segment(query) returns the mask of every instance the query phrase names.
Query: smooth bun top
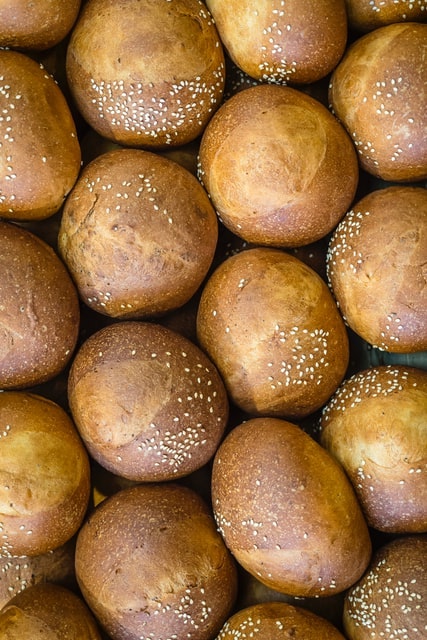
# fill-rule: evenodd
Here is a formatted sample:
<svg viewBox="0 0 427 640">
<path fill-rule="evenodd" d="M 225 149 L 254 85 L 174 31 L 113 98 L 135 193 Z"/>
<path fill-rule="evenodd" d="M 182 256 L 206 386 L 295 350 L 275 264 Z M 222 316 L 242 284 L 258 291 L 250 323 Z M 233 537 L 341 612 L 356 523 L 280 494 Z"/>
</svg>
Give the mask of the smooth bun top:
<svg viewBox="0 0 427 640">
<path fill-rule="evenodd" d="M 66 68 L 70 89 L 83 116 L 92 127 L 102 135 L 117 142 L 131 146 L 160 147 L 183 144 L 196 138 L 201 132 L 222 98 L 225 80 L 224 56 L 221 42 L 209 11 L 201 0 L 175 0 L 171 2 L 147 0 L 89 0 L 85 5 L 72 32 L 67 52 Z"/>
<path fill-rule="evenodd" d="M 18 220 L 37 220 L 49 217 L 58 211 L 76 180 L 80 169 L 81 153 L 72 114 L 63 94 L 53 78 L 42 66 L 25 54 L 14 51 L 0 50 L 0 129 L 2 161 L 0 176 L 0 217 Z"/>
<path fill-rule="evenodd" d="M 374 30 L 354 41 L 332 73 L 329 92 L 329 100 L 333 111 L 348 131 L 357 149 L 361 166 L 367 172 L 383 180 L 401 182 L 415 182 L 427 179 L 427 135 L 425 102 L 427 77 L 427 24 L 411 22 L 391 24 Z"/>
<path fill-rule="evenodd" d="M 207 0 L 207 4 L 214 18 L 222 40 L 230 56 L 240 68 L 254 78 L 264 82 L 291 83 L 311 83 L 324 77 L 333 69 L 343 54 L 347 38 L 347 18 L 344 0 L 292 0 L 254 3 L 237 0 Z"/>
</svg>

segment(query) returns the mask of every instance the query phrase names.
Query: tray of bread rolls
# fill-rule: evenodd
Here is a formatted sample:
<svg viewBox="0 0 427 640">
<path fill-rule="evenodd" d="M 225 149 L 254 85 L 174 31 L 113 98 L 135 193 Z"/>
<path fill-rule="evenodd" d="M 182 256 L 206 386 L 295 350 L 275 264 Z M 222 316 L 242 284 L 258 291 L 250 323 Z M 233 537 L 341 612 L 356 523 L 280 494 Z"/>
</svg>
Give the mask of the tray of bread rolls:
<svg viewBox="0 0 427 640">
<path fill-rule="evenodd" d="M 310 0 L 42 0 L 37 3 L 9 0 L 0 5 L 0 636 L 6 640 L 281 640 L 421 640 L 427 636 L 427 355 L 427 26 L 426 1 Z"/>
</svg>

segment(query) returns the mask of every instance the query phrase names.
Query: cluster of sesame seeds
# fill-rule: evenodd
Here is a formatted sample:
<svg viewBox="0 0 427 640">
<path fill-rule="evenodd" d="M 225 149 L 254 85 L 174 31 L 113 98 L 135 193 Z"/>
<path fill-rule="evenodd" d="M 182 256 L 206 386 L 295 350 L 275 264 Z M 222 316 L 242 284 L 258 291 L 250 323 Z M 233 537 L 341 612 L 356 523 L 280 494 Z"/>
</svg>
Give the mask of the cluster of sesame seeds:
<svg viewBox="0 0 427 640">
<path fill-rule="evenodd" d="M 239 621 L 239 625 L 237 629 L 232 627 L 233 623 L 231 621 L 227 621 L 223 626 L 218 636 L 217 640 L 221 640 L 224 638 L 236 638 L 236 640 L 243 640 L 252 638 L 259 633 L 262 633 L 262 622 L 261 618 L 253 619 L 251 615 L 243 620 Z M 284 627 L 279 619 L 276 623 L 281 631 Z"/>
<path fill-rule="evenodd" d="M 393 4 L 396 5 L 402 4 L 408 11 L 412 11 L 414 8 L 418 8 L 422 11 L 426 11 L 427 7 L 425 0 L 393 0 Z M 375 13 L 380 14 L 383 8 L 388 8 L 390 4 L 389 0 L 369 0 L 368 7 Z M 402 12 L 401 17 L 403 20 L 407 19 L 407 14 L 403 13 Z"/>
<path fill-rule="evenodd" d="M 285 23 L 285 0 L 281 0 L 280 7 L 272 10 L 273 15 L 271 23 L 262 30 L 262 35 L 266 44 L 260 44 L 260 50 L 263 61 L 259 63 L 260 79 L 265 82 L 272 83 L 285 84 L 292 80 L 292 76 L 296 73 L 298 64 L 296 61 L 287 59 L 283 51 L 286 40 L 286 36 L 292 29 L 291 23 Z"/>
<path fill-rule="evenodd" d="M 13 117 L 16 106 L 16 102 L 22 98 L 22 94 L 13 92 L 10 84 L 6 81 L 3 75 L 0 78 L 0 149 L 3 155 L 6 152 L 5 161 L 1 163 L 4 168 L 4 174 L 1 181 L 5 183 L 16 181 L 17 175 L 13 166 L 13 156 L 10 152 L 11 146 L 15 141 L 13 130 Z M 0 189 L 0 207 L 6 203 L 10 203 L 17 199 L 15 194 L 7 195 Z M 13 213 L 13 208 L 8 208 L 9 213 Z"/>
</svg>

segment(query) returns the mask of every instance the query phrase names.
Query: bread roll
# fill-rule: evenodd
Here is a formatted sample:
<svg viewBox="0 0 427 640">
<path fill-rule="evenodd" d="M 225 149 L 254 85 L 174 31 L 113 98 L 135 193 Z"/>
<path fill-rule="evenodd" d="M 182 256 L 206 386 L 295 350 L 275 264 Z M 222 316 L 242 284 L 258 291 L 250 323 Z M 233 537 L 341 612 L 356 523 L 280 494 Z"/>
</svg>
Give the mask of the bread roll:
<svg viewBox="0 0 427 640">
<path fill-rule="evenodd" d="M 29 2 L 25 0 L 3 0 L 0 7 L 0 46 L 30 50 L 45 50 L 55 46 L 65 38 L 71 30 L 80 10 L 81 0 L 39 0 L 35 2 Z"/>
<path fill-rule="evenodd" d="M 214 256 L 218 235 L 218 225 L 215 212 L 206 193 L 194 175 L 174 161 L 148 151 L 121 148 L 100 155 L 85 167 L 65 204 L 58 236 L 59 251 L 70 271 L 83 301 L 91 308 L 100 313 L 121 319 L 157 316 L 182 306 L 193 296 L 205 278 Z"/>
<path fill-rule="evenodd" d="M 123 490 L 104 500 L 91 515 L 79 532 L 76 548 L 76 574 L 84 598 L 112 640 L 137 640 L 142 637 L 163 640 L 174 637 L 198 640 L 209 640 L 213 638 L 229 615 L 235 600 L 237 585 L 236 567 L 215 526 L 211 511 L 196 492 L 174 483 L 143 484 Z"/>
<path fill-rule="evenodd" d="M 70 590 L 58 585 L 47 583 L 33 586 L 14 596 L 0 612 L 0 635 L 3 640 L 33 640 L 38 637 L 44 640 L 101 640 L 101 635 L 94 617 L 85 603 L 80 597 Z"/>
<path fill-rule="evenodd" d="M 282 602 L 273 602 L 256 604 L 236 612 L 226 621 L 216 640 L 248 640 L 254 638 L 258 640 L 282 640 L 287 637 L 296 640 L 344 640 L 344 636 L 329 622 L 301 607 L 292 605 Z"/>
<path fill-rule="evenodd" d="M 77 291 L 63 263 L 53 249 L 45 242 L 30 232 L 10 222 L 0 221 L 0 385 L 0 389 L 30 387 L 52 379 L 64 370 L 71 357 L 77 342 L 80 322 L 80 312 Z"/>
<path fill-rule="evenodd" d="M 184 144 L 198 137 L 222 99 L 225 77 L 223 47 L 209 11 L 201 0 L 175 0 L 171 2 L 128 0 L 87 0 L 71 35 L 67 53 L 66 68 L 70 89 L 80 111 L 90 126 L 103 136 L 127 146 L 157 148 Z"/>
<path fill-rule="evenodd" d="M 1 556 L 40 555 L 65 544 L 76 533 L 82 522 L 88 505 L 90 490 L 90 474 L 89 457 L 68 414 L 57 404 L 40 396 L 21 391 L 4 391 L 0 396 L 0 488 Z"/>
<path fill-rule="evenodd" d="M 427 261 L 427 192 L 423 187 L 389 186 L 369 193 L 353 205 L 332 234 L 327 255 L 327 271 L 329 282 L 342 314 L 349 327 L 367 342 L 378 348 L 395 353 L 409 353 L 427 350 L 427 289 L 425 285 L 425 265 Z"/>
<path fill-rule="evenodd" d="M 113 473 L 137 481 L 169 480 L 190 474 L 208 462 L 215 452 L 224 432 L 228 417 L 228 399 L 224 385 L 215 367 L 200 348 L 183 336 L 158 324 L 139 322 L 117 323 L 100 330 L 85 341 L 74 358 L 69 377 L 68 398 L 73 418 L 92 457 Z"/>
<path fill-rule="evenodd" d="M 214 459 L 212 474 L 212 505 L 218 526 L 227 546 L 241 565 L 261 582 L 280 592 L 300 597 L 326 596 L 344 591 L 361 577 L 370 559 L 371 547 L 369 532 L 353 489 L 343 470 L 328 452 L 298 426 L 283 420 L 268 417 L 248 420 L 233 428 L 219 447 Z"/>
<path fill-rule="evenodd" d="M 281 247 L 294 247 L 312 243 L 327 235 L 337 224 L 352 202 L 358 182 L 358 169 L 357 156 L 352 143 L 344 128 L 322 103 L 301 91 L 287 87 L 263 84 L 240 91 L 224 103 L 209 122 L 202 136 L 199 153 L 199 177 L 207 190 L 223 224 L 237 235 L 254 244 Z"/>
<path fill-rule="evenodd" d="M 425 0 L 345 0 L 348 17 L 349 27 L 357 31 L 367 32 L 386 25 L 399 22 L 424 21 L 427 19 L 427 6 Z"/>
<path fill-rule="evenodd" d="M 422 640 L 426 634 L 426 624 L 427 576 L 425 569 L 425 562 L 427 555 L 427 535 L 400 537 L 385 544 L 378 549 L 366 572 L 357 584 L 352 587 L 346 595 L 343 618 L 346 636 L 350 640 L 369 640 L 383 638 L 393 639 Z"/>
<path fill-rule="evenodd" d="M 248 414 L 296 418 L 306 417 L 321 407 L 329 398 L 343 379 L 349 360 L 348 335 L 341 317 L 325 282 L 316 272 L 296 257 L 277 249 L 267 248 L 252 248 L 231 256 L 219 265 L 204 285 L 197 314 L 197 333 L 200 344 L 218 368 L 233 402 Z"/>
<path fill-rule="evenodd" d="M 22 220 L 47 218 L 59 210 L 77 178 L 80 168 L 81 154 L 74 121 L 69 107 L 62 92 L 51 75 L 40 65 L 25 54 L 14 51 L 0 50 L 0 127 L 1 149 L 3 161 L 0 176 L 0 216 L 7 219 Z"/>
<path fill-rule="evenodd" d="M 415 182 L 427 179 L 426 89 L 427 85 L 427 25 L 413 22 L 392 24 L 376 29 L 354 41 L 332 73 L 330 84 L 329 97 L 332 110 L 348 131 L 358 152 L 360 165 L 367 172 L 386 181 L 401 182 Z"/>
<path fill-rule="evenodd" d="M 425 480 L 427 469 L 427 371 L 401 365 L 390 365 L 366 369 L 345 380 L 324 409 L 321 418 L 321 442 L 344 467 L 353 485 L 369 525 L 378 530 L 393 533 L 408 533 L 427 532 L 427 484 Z"/>
<path fill-rule="evenodd" d="M 311 83 L 325 76 L 336 66 L 344 51 L 347 39 L 347 21 L 345 0 L 293 0 L 266 2 L 242 2 L 238 0 L 207 0 L 207 5 L 213 15 L 222 41 L 229 55 L 240 68 L 254 78 L 264 82 L 287 83 Z"/>
</svg>

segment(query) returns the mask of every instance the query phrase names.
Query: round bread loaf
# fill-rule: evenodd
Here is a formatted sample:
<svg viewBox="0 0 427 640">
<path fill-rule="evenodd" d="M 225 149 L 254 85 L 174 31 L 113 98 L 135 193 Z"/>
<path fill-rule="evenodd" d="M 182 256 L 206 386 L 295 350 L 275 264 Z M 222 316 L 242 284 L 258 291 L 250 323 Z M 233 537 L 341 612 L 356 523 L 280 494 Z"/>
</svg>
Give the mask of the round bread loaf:
<svg viewBox="0 0 427 640">
<path fill-rule="evenodd" d="M 279 249 L 265 248 L 253 248 L 233 255 L 220 264 L 207 281 L 203 289 L 197 315 L 197 333 L 200 344 L 218 368 L 233 402 L 249 414 L 298 418 L 305 417 L 317 410 L 327 401 L 343 379 L 349 360 L 349 348 L 347 331 L 326 283 L 313 269 L 297 258 Z"/>
<path fill-rule="evenodd" d="M 263 84 L 240 91 L 224 103 L 209 122 L 203 134 L 200 145 L 198 175 L 208 192 L 223 224 L 250 243 L 282 247 L 291 247 L 309 244 L 325 236 L 335 227 L 352 202 L 358 182 L 358 169 L 357 156 L 352 143 L 344 128 L 323 104 L 305 93 L 289 87 Z"/>
<path fill-rule="evenodd" d="M 425 563 L 427 555 L 427 536 L 404 536 L 387 543 L 378 549 L 367 571 L 358 583 L 352 587 L 346 595 L 343 616 L 346 637 L 350 640 L 374 640 L 382 638 L 404 640 L 423 640 L 426 636 L 427 575 L 425 569 Z"/>
<path fill-rule="evenodd" d="M 69 416 L 59 405 L 41 396 L 21 391 L 4 391 L 0 396 L 0 491 L 1 555 L 5 556 L 40 555 L 65 544 L 77 531 L 87 510 L 90 493 L 90 478 L 89 457 Z"/>
<path fill-rule="evenodd" d="M 276 0 L 272 2 L 247 2 L 224 0 L 207 0 L 207 5 L 213 16 L 222 41 L 229 55 L 240 68 L 254 78 L 264 82 L 287 83 L 311 83 L 327 75 L 336 65 L 344 52 L 347 39 L 347 18 L 344 0 L 285 0 Z"/>
<path fill-rule="evenodd" d="M 343 466 L 353 485 L 369 525 L 378 530 L 394 533 L 408 533 L 427 532 L 427 484 L 425 480 L 427 469 L 427 371 L 400 365 L 391 365 L 367 369 L 357 373 L 344 381 L 324 409 L 321 418 L 321 442 Z"/>
<path fill-rule="evenodd" d="M 11 598 L 33 585 L 48 582 L 76 590 L 76 584 L 74 566 L 74 559 L 75 541 L 73 537 L 62 546 L 48 552 L 34 556 L 22 556 L 16 557 L 0 556 L 0 609 L 4 607 Z"/>
<path fill-rule="evenodd" d="M 367 32 L 392 23 L 414 21 L 425 21 L 427 18 L 427 5 L 425 0 L 345 0 L 348 17 L 349 27 L 357 31 Z"/>
<path fill-rule="evenodd" d="M 0 222 L 0 388 L 22 388 L 36 385 L 51 379 L 62 371 L 70 360 L 78 338 L 80 314 L 77 291 L 63 263 L 53 249 L 45 242 L 30 232 L 10 222 Z"/>
<path fill-rule="evenodd" d="M 42 66 L 25 54 L 14 51 L 0 50 L 0 128 L 1 150 L 3 160 L 0 175 L 0 216 L 9 219 L 22 220 L 47 218 L 59 210 L 66 196 L 76 181 L 80 168 L 81 154 L 74 121 L 70 109 L 60 88 Z"/>
<path fill-rule="evenodd" d="M 76 547 L 76 574 L 83 596 L 99 621 L 113 640 L 137 640 L 142 637 L 163 640 L 175 637 L 197 640 L 209 640 L 214 637 L 230 614 L 236 596 L 237 582 L 236 567 L 217 530 L 210 509 L 195 491 L 174 483 L 140 484 L 120 491 L 101 502 L 80 530 Z"/>
<path fill-rule="evenodd" d="M 58 238 L 59 251 L 70 271 L 83 301 L 91 308 L 106 315 L 119 318 L 149 317 L 168 312 L 181 306 L 193 296 L 205 278 L 214 256 L 218 237 L 218 224 L 215 212 L 205 191 L 194 175 L 174 161 L 148 151 L 121 148 L 100 155 L 86 166 L 65 203 Z"/>
<path fill-rule="evenodd" d="M 86 121 L 101 135 L 128 146 L 163 147 L 171 145 L 180 145 L 195 139 L 203 130 L 222 98 L 225 80 L 224 52 L 215 25 L 205 4 L 200 0 L 175 0 L 171 2 L 128 0 L 87 0 L 71 35 L 67 51 L 66 68 L 70 88 L 79 109 Z"/>
<path fill-rule="evenodd" d="M 349 133 L 357 150 L 361 167 L 369 173 L 386 181 L 405 182 L 415 182 L 427 179 L 427 122 L 425 109 L 427 81 L 427 24 L 411 22 L 391 24 L 374 30 L 353 42 L 333 72 L 330 80 L 329 99 L 332 111 L 337 116 Z"/>
<path fill-rule="evenodd" d="M 35 2 L 29 2 L 25 0 L 3 0 L 0 7 L 0 46 L 30 50 L 45 50 L 55 46 L 65 38 L 71 30 L 80 10 L 81 0 L 39 0 Z"/>
<path fill-rule="evenodd" d="M 409 353 L 427 350 L 427 289 L 425 285 L 425 266 L 427 262 L 427 190 L 421 187 L 399 186 L 391 186 L 369 193 L 356 203 L 339 224 L 331 237 L 327 255 L 327 274 L 331 289 L 346 322 L 353 331 L 373 346 L 391 352 Z"/>
<path fill-rule="evenodd" d="M 271 602 L 255 604 L 236 612 L 226 621 L 216 640 L 250 640 L 254 638 L 258 640 L 284 640 L 284 638 L 291 638 L 295 640 L 345 640 L 343 635 L 329 622 L 304 608 L 281 602 Z"/>
<path fill-rule="evenodd" d="M 224 433 L 228 417 L 228 399 L 224 385 L 215 367 L 201 350 L 188 339 L 172 330 L 154 323 L 134 322 L 114 323 L 100 330 L 85 341 L 74 358 L 69 377 L 68 392 L 69 405 L 76 425 L 92 457 L 113 473 L 137 481 L 169 480 L 187 475 L 206 464 L 214 454 Z"/>
<path fill-rule="evenodd" d="M 216 521 L 227 546 L 239 563 L 262 583 L 275 590 L 299 597 L 326 596 L 343 591 L 359 579 L 367 567 L 371 554 L 370 537 L 366 523 L 352 487 L 341 467 L 328 452 L 298 426 L 283 420 L 268 417 L 251 419 L 233 428 L 219 447 L 214 459 L 212 474 L 212 504 Z"/>
<path fill-rule="evenodd" d="M 44 640 L 101 640 L 101 635 L 94 617 L 82 598 L 77 595 L 71 590 L 55 584 L 46 583 L 32 586 L 12 598 L 0 612 L 0 636 L 5 640 L 33 640 L 38 637 Z"/>
</svg>

